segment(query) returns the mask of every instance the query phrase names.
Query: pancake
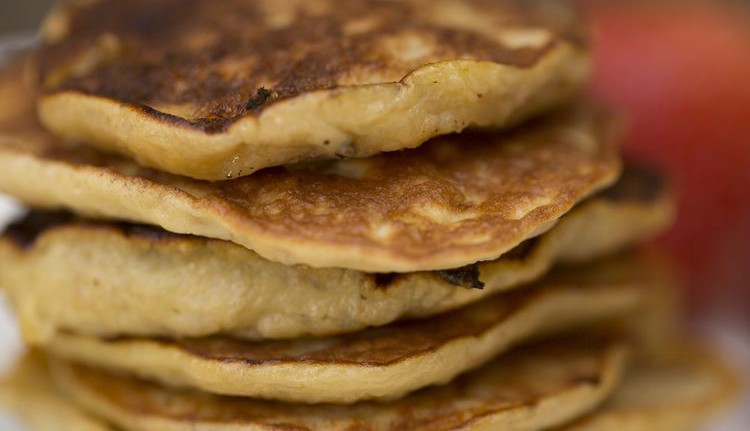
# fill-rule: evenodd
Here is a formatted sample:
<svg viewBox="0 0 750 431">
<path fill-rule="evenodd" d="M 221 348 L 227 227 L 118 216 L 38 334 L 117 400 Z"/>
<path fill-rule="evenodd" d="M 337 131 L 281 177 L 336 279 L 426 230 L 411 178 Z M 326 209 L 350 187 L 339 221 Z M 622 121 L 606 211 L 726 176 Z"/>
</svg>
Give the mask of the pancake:
<svg viewBox="0 0 750 431">
<path fill-rule="evenodd" d="M 114 375 L 77 365 L 54 362 L 54 374 L 67 395 L 94 413 L 127 430 L 150 431 L 171 431 L 196 429 L 217 430 L 255 429 L 262 430 L 410 430 L 537 430 L 565 422 L 593 409 L 614 389 L 624 368 L 626 350 L 623 345 L 614 341 L 595 341 L 589 343 L 571 342 L 550 343 L 526 348 L 500 358 L 488 365 L 447 385 L 418 392 L 400 400 L 386 403 L 363 403 L 351 406 L 320 405 L 312 406 L 265 402 L 251 399 L 211 396 L 194 392 L 166 389 L 148 382 Z"/>
<path fill-rule="evenodd" d="M 509 391 L 503 399 L 493 400 L 494 392 L 489 392 L 480 403 L 495 407 L 485 421 L 472 422 L 477 413 L 459 414 L 461 402 L 481 392 L 468 385 L 456 393 L 451 406 L 450 392 L 459 387 L 460 383 L 424 390 L 405 399 L 387 404 L 365 404 L 354 407 L 282 405 L 232 398 L 227 403 L 221 398 L 159 388 L 147 383 L 76 366 L 59 365 L 58 372 L 63 386 L 94 411 L 123 425 L 124 431 L 185 430 L 200 423 L 206 429 L 254 429 L 279 429 L 282 422 L 301 430 L 359 429 L 363 430 L 470 429 L 536 430 L 530 407 L 536 403 L 541 406 L 538 417 L 549 415 L 550 400 L 585 386 L 584 374 L 576 372 L 577 379 L 569 377 L 567 390 L 557 386 L 568 371 L 562 369 L 573 363 L 571 354 L 549 357 L 546 364 L 538 352 L 521 351 L 512 353 L 461 379 L 480 385 L 501 383 L 490 390 L 508 386 L 523 388 Z M 717 358 L 692 349 L 659 362 L 640 362 L 627 372 L 611 398 L 602 407 L 569 425 L 550 428 L 559 431 L 690 431 L 725 405 L 736 393 L 736 376 Z M 25 419 L 32 431 L 80 430 L 85 431 L 112 431 L 112 427 L 85 414 L 55 387 L 42 361 L 27 358 L 13 380 L 0 387 L 12 395 L 6 402 L 13 412 Z M 524 355 L 530 355 L 555 380 L 544 382 L 547 387 L 529 383 L 539 378 L 525 371 L 514 379 L 519 364 L 529 364 Z M 229 418 L 240 418 L 235 428 L 224 422 L 211 420 L 224 412 L 230 412 Z M 192 421 L 181 414 L 191 407 L 206 413 Z M 517 413 L 525 420 L 512 423 L 507 418 Z M 569 410 L 574 404 L 566 399 L 559 410 Z M 598 383 L 606 379 L 592 375 L 588 382 Z M 490 380 L 479 380 L 493 373 L 501 373 Z M 176 401 L 178 407 L 164 408 L 165 404 Z M 142 428 L 145 423 L 165 428 Z M 163 390 L 158 402 L 149 402 Z M 430 413 L 430 406 L 445 413 Z M 97 377 L 107 380 L 96 387 Z M 147 394 L 147 399 L 138 398 L 139 394 Z M 416 418 L 408 423 L 409 414 Z"/>
<path fill-rule="evenodd" d="M 662 230 L 672 220 L 672 198 L 658 175 L 632 166 L 615 186 L 581 204 L 563 217 L 557 225 L 538 238 L 527 240 L 497 260 L 455 270 L 396 274 L 374 274 L 342 269 L 316 269 L 301 265 L 289 266 L 271 262 L 234 243 L 169 233 L 154 227 L 79 219 L 69 214 L 35 212 L 11 226 L 0 240 L 0 285 L 13 300 L 27 341 L 38 345 L 61 331 L 101 337 L 133 336 L 192 337 L 221 334 L 254 339 L 333 335 L 386 324 L 401 318 L 426 317 L 463 306 L 500 291 L 510 290 L 541 277 L 555 262 L 567 264 L 592 260 L 643 240 Z"/>
<path fill-rule="evenodd" d="M 580 200 L 616 181 L 620 166 L 616 140 L 616 121 L 609 115 L 588 107 L 572 107 L 506 135 L 471 133 L 440 138 L 415 150 L 378 155 L 373 158 L 309 164 L 267 169 L 245 178 L 217 183 L 192 180 L 145 169 L 125 160 L 54 139 L 32 120 L 31 98 L 20 83 L 20 72 L 11 68 L 0 81 L 0 97 L 16 108 L 0 119 L 0 189 L 37 208 L 69 208 L 84 215 L 115 218 L 161 226 L 170 231 L 233 241 L 257 252 L 261 257 L 287 264 L 347 268 L 373 272 L 407 272 L 458 268 L 479 261 L 495 259 L 528 238 L 544 232 Z"/>
<path fill-rule="evenodd" d="M 42 31 L 43 42 L 36 59 L 39 79 L 44 85 L 38 108 L 42 121 L 60 137 L 82 141 L 136 158 L 142 164 L 172 173 L 208 180 L 222 180 L 250 174 L 261 168 L 316 158 L 360 157 L 417 146 L 432 137 L 460 131 L 469 126 L 507 127 L 564 101 L 579 91 L 588 76 L 588 50 L 583 19 L 566 2 L 510 0 L 455 0 L 361 1 L 355 2 L 279 0 L 254 1 L 218 0 L 67 1 L 53 11 Z"/>
<path fill-rule="evenodd" d="M 724 407 L 738 395 L 738 376 L 714 355 L 707 353 L 710 349 L 699 351 L 697 347 L 687 347 L 683 345 L 681 349 L 668 352 L 656 359 L 638 362 L 634 368 L 628 371 L 621 386 L 615 392 L 614 396 L 603 407 L 593 414 L 565 427 L 560 431 L 688 431 L 697 429 L 699 425 Z"/>
<path fill-rule="evenodd" d="M 616 320 L 640 310 L 650 291 L 659 291 L 663 282 L 661 268 L 644 259 L 624 256 L 592 266 L 558 272 L 529 289 L 495 296 L 452 312 L 427 319 L 399 322 L 386 326 L 337 337 L 255 342 L 225 337 L 208 337 L 193 339 L 118 338 L 109 340 L 68 334 L 55 335 L 44 347 L 56 355 L 69 359 L 107 368 L 125 371 L 175 386 L 189 386 L 213 393 L 309 403 L 321 402 L 348 403 L 368 399 L 392 399 L 426 386 L 448 382 L 458 375 L 485 363 L 512 346 L 532 338 Z"/>
</svg>

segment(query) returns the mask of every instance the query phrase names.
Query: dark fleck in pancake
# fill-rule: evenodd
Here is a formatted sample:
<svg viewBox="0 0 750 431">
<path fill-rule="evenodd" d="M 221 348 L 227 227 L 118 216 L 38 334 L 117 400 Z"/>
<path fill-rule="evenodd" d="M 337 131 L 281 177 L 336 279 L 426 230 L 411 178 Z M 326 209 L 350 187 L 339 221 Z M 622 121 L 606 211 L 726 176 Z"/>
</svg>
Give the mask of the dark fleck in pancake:
<svg viewBox="0 0 750 431">
<path fill-rule="evenodd" d="M 101 0 L 64 2 L 52 12 L 42 30 L 43 42 L 35 61 L 44 91 L 39 105 L 42 121 L 57 134 L 131 156 L 150 167 L 202 179 L 220 180 L 246 175 L 265 167 L 314 158 L 357 157 L 417 146 L 433 136 L 460 131 L 469 126 L 508 126 L 569 99 L 584 83 L 588 70 L 585 24 L 581 16 L 565 1 L 486 0 L 320 1 L 274 0 L 256 1 L 226 0 Z"/>
</svg>

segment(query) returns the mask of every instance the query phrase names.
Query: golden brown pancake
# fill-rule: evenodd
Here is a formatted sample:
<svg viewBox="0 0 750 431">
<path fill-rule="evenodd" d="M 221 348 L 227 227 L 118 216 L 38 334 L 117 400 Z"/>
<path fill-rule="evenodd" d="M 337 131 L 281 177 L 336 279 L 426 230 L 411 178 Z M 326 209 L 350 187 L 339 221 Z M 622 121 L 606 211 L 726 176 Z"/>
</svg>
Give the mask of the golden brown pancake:
<svg viewBox="0 0 750 431">
<path fill-rule="evenodd" d="M 34 123 L 30 95 L 23 92 L 18 71 L 9 70 L 0 80 L 0 97 L 17 108 L 0 115 L 0 189 L 37 208 L 66 208 L 88 216 L 102 216 L 159 225 L 170 231 L 233 241 L 255 251 L 264 258 L 287 264 L 348 268 L 373 272 L 404 272 L 457 268 L 483 260 L 493 260 L 530 237 L 543 233 L 583 198 L 616 181 L 620 165 L 612 116 L 585 107 L 571 108 L 504 135 L 471 133 L 440 138 L 415 150 L 384 154 L 370 158 L 272 168 L 238 180 L 213 183 L 178 177 L 142 168 L 132 162 L 54 139 Z"/>
<path fill-rule="evenodd" d="M 96 1 L 70 1 L 55 9 L 42 29 L 43 42 L 36 59 L 43 91 L 39 104 L 41 120 L 59 136 L 82 141 L 136 158 L 141 163 L 167 172 L 216 181 L 250 174 L 262 168 L 315 158 L 360 157 L 417 146 L 432 137 L 462 130 L 470 126 L 507 127 L 569 99 L 584 83 L 589 71 L 584 21 L 566 1 L 485 0 L 319 1 L 279 0 L 249 1 L 235 0 L 104 0 Z"/>
<path fill-rule="evenodd" d="M 420 391 L 400 400 L 384 403 L 363 403 L 351 406 L 320 405 L 312 406 L 266 402 L 243 398 L 216 397 L 189 391 L 167 389 L 145 381 L 115 375 L 78 365 L 55 361 L 53 370 L 58 383 L 68 396 L 94 413 L 127 430 L 148 431 L 186 430 L 190 429 L 225 430 L 253 429 L 264 430 L 421 430 L 538 430 L 566 422 L 595 408 L 615 388 L 625 365 L 625 350 L 623 345 L 614 341 L 584 339 L 586 343 L 569 340 L 547 343 L 518 350 L 446 385 Z"/>
<path fill-rule="evenodd" d="M 555 273 L 531 288 L 495 296 L 452 312 L 427 319 L 400 322 L 337 337 L 258 342 L 222 337 L 172 340 L 168 339 L 122 338 L 109 340 L 66 334 L 56 336 L 44 347 L 56 355 L 98 366 L 125 371 L 176 386 L 189 386 L 214 393 L 310 403 L 321 402 L 348 403 L 366 399 L 392 399 L 426 386 L 448 382 L 460 374 L 485 363 L 514 345 L 532 338 L 585 326 L 593 326 L 619 319 L 641 310 L 651 292 L 659 292 L 665 279 L 661 267 L 646 259 L 623 256 L 609 261 Z"/>
<path fill-rule="evenodd" d="M 658 175 L 631 166 L 615 186 L 577 206 L 546 234 L 526 241 L 496 260 L 454 270 L 397 274 L 374 274 L 342 269 L 315 269 L 302 265 L 288 266 L 271 262 L 234 243 L 169 233 L 156 227 L 80 219 L 66 213 L 34 213 L 11 226 L 0 240 L 0 285 L 12 299 L 28 342 L 39 344 L 60 331 L 103 337 L 136 336 L 194 337 L 226 333 L 245 338 L 292 338 L 304 336 L 325 336 L 384 325 L 398 319 L 430 316 L 465 305 L 500 291 L 517 288 L 543 275 L 553 264 L 582 262 L 603 256 L 643 240 L 662 230 L 671 221 L 673 212 L 671 196 Z"/>
</svg>

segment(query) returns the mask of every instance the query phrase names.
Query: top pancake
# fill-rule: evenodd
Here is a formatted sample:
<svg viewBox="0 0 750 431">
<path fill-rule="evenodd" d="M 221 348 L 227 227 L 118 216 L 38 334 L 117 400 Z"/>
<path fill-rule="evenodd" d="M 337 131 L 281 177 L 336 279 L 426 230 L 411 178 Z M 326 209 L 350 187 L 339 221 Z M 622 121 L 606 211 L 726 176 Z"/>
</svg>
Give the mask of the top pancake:
<svg viewBox="0 0 750 431">
<path fill-rule="evenodd" d="M 23 90 L 19 72 L 11 69 L 0 75 L 0 101 L 13 108 L 0 111 L 0 189 L 35 207 L 50 208 L 66 207 L 84 215 L 102 216 L 159 225 L 170 231 L 228 240 L 250 248 L 269 260 L 320 267 L 340 267 L 372 272 L 406 272 L 457 268 L 480 261 L 495 259 L 531 236 L 544 232 L 584 197 L 614 182 L 620 172 L 616 123 L 611 116 L 586 107 L 569 108 L 507 134 L 473 133 L 441 137 L 415 150 L 383 154 L 369 158 L 272 168 L 247 177 L 216 183 L 194 180 L 145 169 L 129 161 L 54 139 L 35 123 L 30 93 Z"/>
<path fill-rule="evenodd" d="M 146 166 L 195 178 L 218 180 L 246 175 L 265 167 L 314 158 L 357 157 L 418 146 L 431 137 L 461 130 L 469 126 L 507 127 L 570 98 L 586 80 L 588 68 L 585 26 L 578 14 L 562 1 L 488 0 L 370 0 L 353 2 L 281 0 L 249 1 L 236 0 L 101 0 L 66 2 L 53 11 L 43 28 L 43 43 L 36 60 L 44 92 L 39 104 L 41 121 L 59 136 L 79 140 L 133 157 Z"/>
</svg>

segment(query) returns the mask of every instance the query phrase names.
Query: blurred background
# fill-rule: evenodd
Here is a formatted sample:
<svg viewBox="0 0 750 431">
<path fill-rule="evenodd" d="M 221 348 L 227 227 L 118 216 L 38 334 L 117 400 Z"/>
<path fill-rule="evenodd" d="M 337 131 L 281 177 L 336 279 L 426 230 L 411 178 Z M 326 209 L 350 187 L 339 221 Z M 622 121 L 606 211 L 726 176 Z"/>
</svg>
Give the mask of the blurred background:
<svg viewBox="0 0 750 431">
<path fill-rule="evenodd" d="M 596 40 L 596 77 L 592 91 L 623 109 L 630 117 L 631 131 L 626 143 L 627 153 L 632 157 L 648 160 L 668 172 L 679 194 L 679 218 L 676 227 L 659 242 L 682 263 L 685 287 L 690 291 L 690 306 L 696 312 L 720 312 L 738 319 L 750 319 L 750 84 L 750 2 L 690 1 L 581 1 L 591 12 L 594 19 Z"/>
<path fill-rule="evenodd" d="M 688 292 L 688 307 L 697 325 L 736 351 L 738 357 L 750 358 L 750 178 L 750 1 L 668 0 L 575 0 L 589 11 L 593 19 L 595 39 L 595 78 L 591 89 L 596 95 L 621 108 L 628 116 L 631 128 L 625 144 L 629 157 L 645 160 L 667 172 L 679 196 L 679 219 L 674 229 L 658 241 L 656 246 L 668 250 L 682 269 L 683 284 Z M 0 0 L 0 41 L 10 34 L 31 34 L 54 0 Z M 750 429 L 733 422 L 726 430 Z M 748 407 L 742 424 L 750 423 Z"/>
<path fill-rule="evenodd" d="M 32 32 L 37 26 L 46 12 L 54 2 L 54 0 L 0 0 L 0 34 L 5 34 L 15 32 Z"/>
</svg>

